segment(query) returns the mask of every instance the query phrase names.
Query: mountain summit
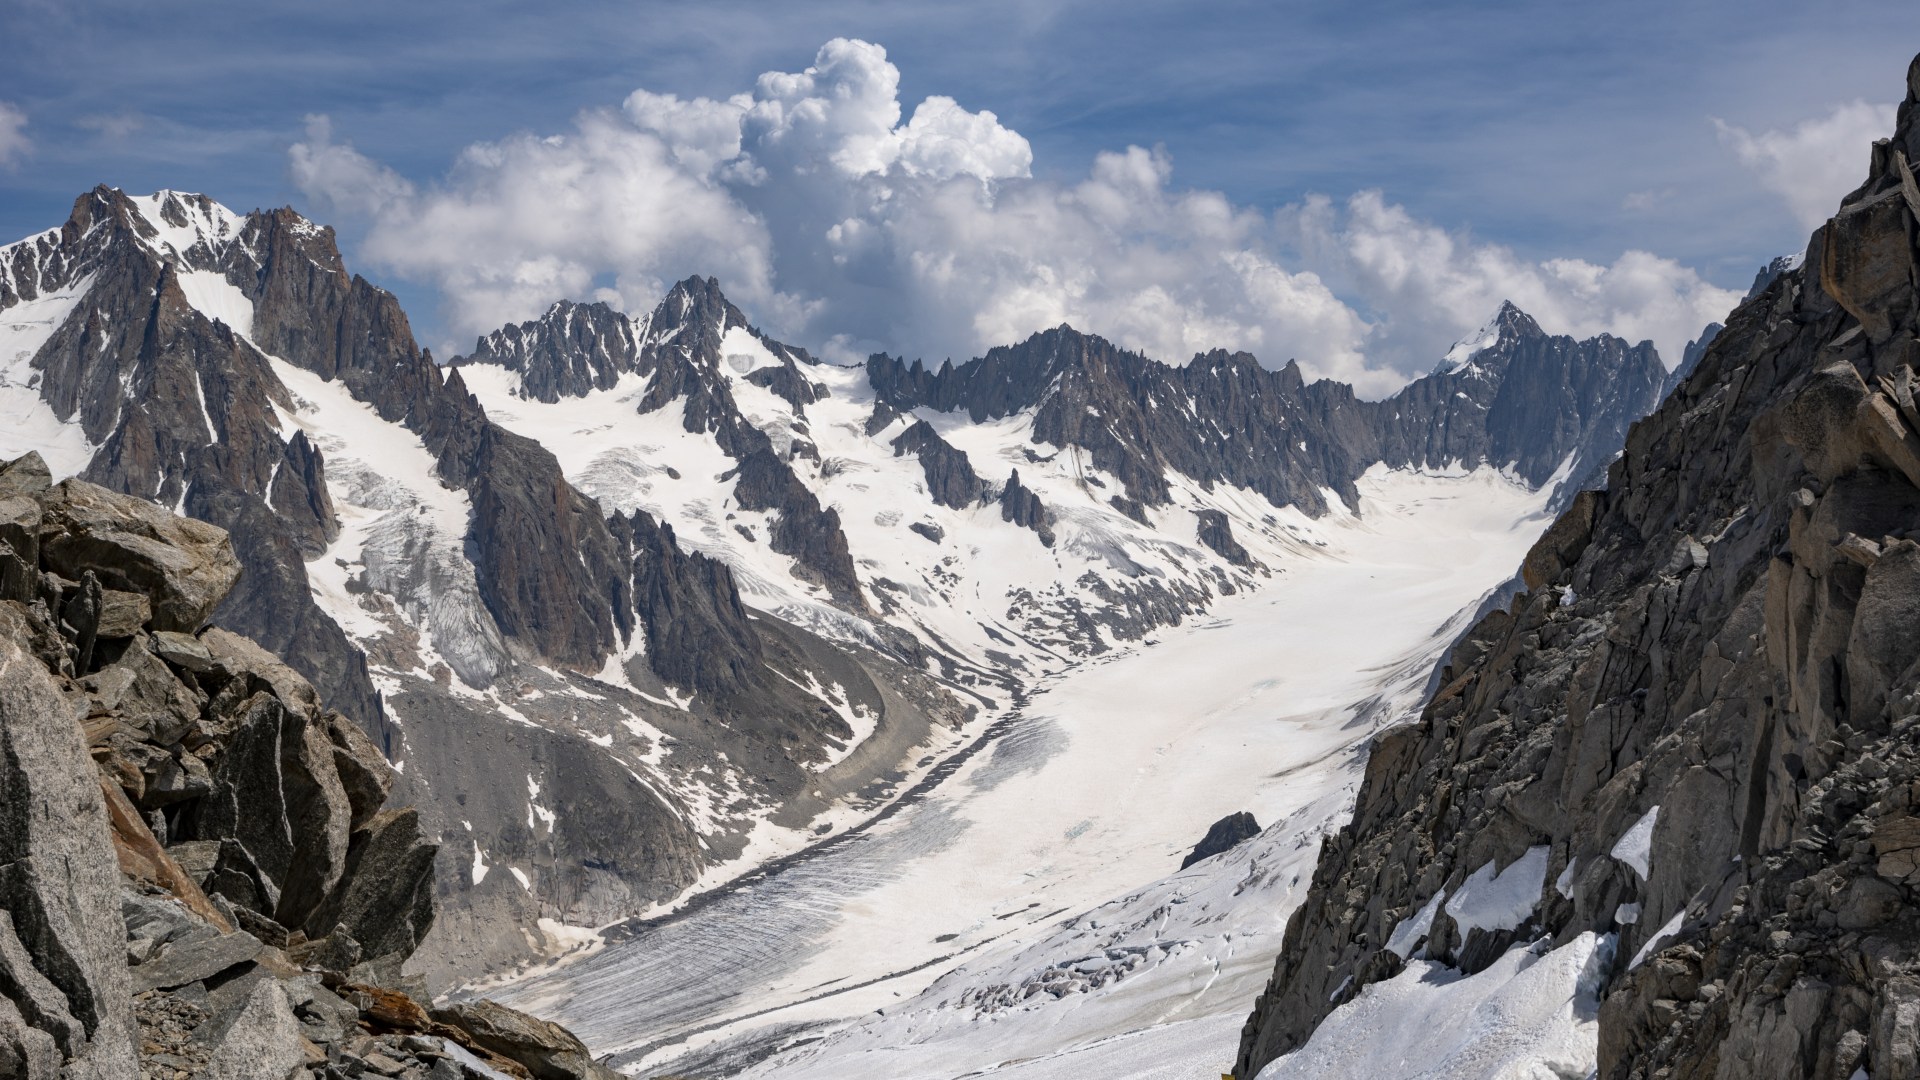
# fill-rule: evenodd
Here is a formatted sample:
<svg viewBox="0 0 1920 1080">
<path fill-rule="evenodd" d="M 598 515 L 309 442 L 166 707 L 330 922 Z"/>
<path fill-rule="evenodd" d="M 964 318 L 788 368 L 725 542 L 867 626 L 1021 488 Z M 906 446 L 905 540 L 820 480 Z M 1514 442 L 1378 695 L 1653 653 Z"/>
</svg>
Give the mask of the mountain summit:
<svg viewBox="0 0 1920 1080">
<path fill-rule="evenodd" d="M 498 329 L 444 368 L 418 346 L 395 298 L 347 270 L 330 231 L 287 209 L 238 215 L 196 194 L 132 196 L 104 186 L 81 196 L 64 226 L 0 249 L 0 411 L 23 421 L 0 437 L 0 451 L 39 450 L 54 468 L 227 529 L 244 572 L 215 618 L 278 652 L 403 769 L 399 786 L 440 840 L 441 914 L 415 961 L 452 978 L 552 949 L 539 920 L 602 926 L 677 896 L 711 867 L 784 849 L 894 796 L 1033 680 L 1201 613 L 1315 546 L 1317 517 L 1362 509 L 1356 481 L 1370 469 L 1494 469 L 1560 494 L 1611 458 L 1626 424 L 1653 406 L 1664 373 L 1649 346 L 1550 336 L 1509 304 L 1486 343 L 1382 403 L 1220 350 L 1168 365 L 1065 326 L 938 370 L 883 355 L 841 368 L 758 331 L 711 278 L 689 277 L 637 318 L 599 304 L 557 303 L 538 319 Z M 525 943 L 492 932 L 501 919 L 529 928 Z"/>
</svg>

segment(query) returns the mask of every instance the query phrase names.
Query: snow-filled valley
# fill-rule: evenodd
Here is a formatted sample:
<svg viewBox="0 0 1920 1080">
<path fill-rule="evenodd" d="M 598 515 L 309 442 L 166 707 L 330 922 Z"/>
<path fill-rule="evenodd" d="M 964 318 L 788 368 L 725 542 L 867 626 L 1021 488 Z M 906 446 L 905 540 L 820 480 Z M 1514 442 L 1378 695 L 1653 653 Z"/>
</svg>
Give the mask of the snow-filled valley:
<svg viewBox="0 0 1920 1080">
<path fill-rule="evenodd" d="M 946 1078 L 988 1070 L 1022 1078 L 1100 1075 L 1216 1077 L 1231 1066 L 1238 1028 L 1269 972 L 1287 916 L 1311 875 L 1320 835 L 1343 819 L 1370 733 L 1417 710 L 1435 661 L 1487 594 L 1505 582 L 1544 523 L 1543 496 L 1490 469 L 1441 475 L 1373 469 L 1363 480 L 1361 509 L 1311 522 L 1312 541 L 1289 555 L 1266 585 L 1219 602 L 1210 615 L 1045 679 L 948 778 L 871 826 L 732 889 L 719 890 L 591 955 L 575 956 L 504 990 L 512 1004 L 557 1018 L 635 1075 Z M 1211 821 L 1249 809 L 1266 832 L 1227 854 L 1172 872 Z M 1126 1059 L 1115 1073 L 1096 1062 Z"/>
<path fill-rule="evenodd" d="M 235 534 L 267 581 L 290 551 L 304 556 L 271 605 L 337 633 L 301 646 L 350 693 L 358 662 L 370 726 L 438 843 L 439 920 L 414 969 L 457 994 L 486 993 L 566 1025 L 631 1075 L 704 1077 L 1219 1076 L 1233 1065 L 1238 1030 L 1265 984 L 1326 835 L 1349 815 L 1372 736 L 1416 715 L 1443 652 L 1501 590 L 1618 422 L 1640 415 L 1632 393 L 1600 394 L 1577 437 L 1549 424 L 1496 453 L 1488 410 L 1559 416 L 1529 365 L 1564 357 L 1618 376 L 1608 343 L 1550 339 L 1511 305 L 1426 381 L 1382 404 L 1223 352 L 1170 367 L 1062 326 L 953 370 L 875 356 L 866 367 L 828 365 L 759 333 L 708 278 L 683 281 L 648 316 L 558 302 L 541 321 L 506 328 L 445 368 L 415 349 L 391 296 L 360 298 L 398 336 L 366 367 L 338 371 L 299 334 L 311 312 L 259 284 L 267 244 L 326 283 L 339 264 L 329 238 L 292 212 L 242 219 L 199 197 L 98 192 L 107 224 L 2 248 L 46 288 L 0 316 L 0 452 L 42 451 L 57 476 L 86 472 L 182 511 L 262 504 Z M 1547 886 L 1545 847 L 1434 896 L 1391 935 L 1405 972 L 1367 985 L 1273 1076 L 1520 1075 L 1541 1062 L 1577 1069 L 1594 1047 L 1588 971 L 1619 944 L 1598 936 L 1538 954 L 1520 947 L 1470 978 L 1425 956 L 1430 925 L 1513 929 Z M 126 283 L 88 275 L 104 255 L 123 251 L 170 289 L 168 352 L 124 341 L 124 358 L 84 336 Z M 1177 870 L 1211 824 L 1247 812 L 1266 831 L 1225 853 Z M 1473 1015 L 1391 1061 L 1359 1032 Z M 1646 861 L 1653 817 L 1618 859 Z M 154 430 L 166 433 L 144 457 L 120 448 Z M 265 451 L 243 470 L 222 444 Z M 1493 395 L 1510 366 L 1527 393 Z"/>
</svg>

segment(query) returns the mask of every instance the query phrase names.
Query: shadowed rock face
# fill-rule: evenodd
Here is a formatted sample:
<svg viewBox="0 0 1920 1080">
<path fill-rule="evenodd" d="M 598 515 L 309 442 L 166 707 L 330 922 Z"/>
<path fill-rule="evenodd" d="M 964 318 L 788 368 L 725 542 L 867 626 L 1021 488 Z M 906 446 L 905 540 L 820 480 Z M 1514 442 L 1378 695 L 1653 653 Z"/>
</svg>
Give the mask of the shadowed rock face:
<svg viewBox="0 0 1920 1080">
<path fill-rule="evenodd" d="M 723 451 L 737 461 L 736 494 L 742 508 L 775 512 L 770 547 L 796 560 L 795 574 L 826 589 L 836 603 L 858 614 L 869 611 L 837 513 L 824 507 L 788 464 L 791 452 L 804 452 L 798 442 L 788 454 L 777 453 L 769 437 L 742 417 L 722 368 L 731 363 L 722 342 L 729 331 L 746 332 L 777 361 L 746 372 L 747 381 L 777 393 L 801 412 L 826 392 L 805 375 L 815 360 L 805 352 L 761 336 L 710 278 L 692 277 L 675 285 L 653 312 L 636 322 L 602 304 L 556 303 L 541 320 L 508 327 L 479 340 L 473 353 L 453 360 L 455 368 L 476 363 L 502 366 L 520 374 L 524 394 L 548 402 L 613 386 L 625 374 L 645 376 L 650 380 L 636 410 L 647 413 L 678 406 L 686 431 L 712 433 Z"/>
<path fill-rule="evenodd" d="M 613 387 L 623 373 L 638 369 L 642 336 L 630 320 L 604 303 L 580 304 L 564 301 L 554 304 L 542 318 L 533 323 L 509 325 L 478 340 L 472 353 L 456 362 L 493 364 L 521 374 L 523 394 L 547 403 Z"/>
<path fill-rule="evenodd" d="M 660 525 L 642 511 L 629 517 L 616 514 L 613 525 L 625 556 L 630 560 L 635 596 L 645 630 L 650 666 L 673 684 L 706 695 L 764 691 L 767 675 L 763 650 L 726 565 L 699 553 L 684 554 L 675 542 L 671 525 Z"/>
<path fill-rule="evenodd" d="M 1197 862 L 1228 851 L 1259 834 L 1260 828 L 1252 813 L 1239 812 L 1223 818 L 1213 824 L 1202 839 L 1182 861 L 1180 869 L 1185 869 Z"/>
<path fill-rule="evenodd" d="M 923 407 L 945 412 L 965 411 L 976 423 L 1035 408 L 1033 439 L 1087 451 L 1093 466 L 1119 477 L 1130 500 L 1157 507 L 1170 501 L 1169 473 L 1253 489 L 1277 505 L 1295 505 L 1314 514 L 1326 509 L 1320 490 L 1330 488 L 1351 504 L 1358 500 L 1353 481 L 1376 461 L 1392 466 L 1507 465 L 1536 485 L 1546 482 L 1572 457 L 1572 479 L 1600 473 L 1621 443 L 1627 425 L 1655 407 L 1666 385 L 1666 372 L 1649 342 L 1633 346 L 1606 335 L 1585 341 L 1545 334 L 1532 319 L 1508 303 L 1497 315 L 1485 348 L 1439 369 L 1382 402 L 1360 401 L 1344 383 L 1306 383 L 1296 363 L 1271 371 L 1244 353 L 1210 352 L 1174 368 L 1064 326 L 957 367 L 947 362 L 936 371 L 879 354 L 868 360 L 868 375 L 884 409 L 895 414 Z"/>
<path fill-rule="evenodd" d="M 1909 164 L 1920 152 L 1920 59 L 1914 62 L 1894 139 L 1875 145 L 1871 176 L 1812 239 L 1803 266 L 1778 273 L 1734 313 L 1672 397 L 1632 430 L 1605 492 L 1583 497 L 1527 558 L 1527 592 L 1481 621 L 1455 648 L 1419 723 L 1385 733 L 1375 744 L 1350 825 L 1326 841 L 1308 898 L 1291 920 L 1273 978 L 1246 1025 L 1235 1075 L 1246 1077 L 1305 1041 L 1325 1014 L 1403 966 L 1383 945 L 1400 921 L 1487 864 L 1506 868 L 1534 847 L 1550 852 L 1535 909 L 1515 931 L 1463 930 L 1441 909 L 1423 943 L 1426 956 L 1473 972 L 1521 941 L 1560 945 L 1589 930 L 1615 936 L 1612 960 L 1598 970 L 1600 1077 L 1825 1077 L 1913 1075 L 1920 1066 L 1920 905 L 1916 907 L 1920 694 L 1920 408 L 1914 403 L 1916 232 L 1920 232 L 1920 193 Z M 1621 843 L 1639 825 L 1645 844 Z"/>
<path fill-rule="evenodd" d="M 909 427 L 891 442 L 896 456 L 911 453 L 920 459 L 925 473 L 928 495 L 936 504 L 962 510 L 974 504 L 985 494 L 986 486 L 975 472 L 967 455 L 946 442 L 930 424 L 922 419 Z"/>
<path fill-rule="evenodd" d="M 1244 547 L 1234 539 L 1230 521 L 1223 512 L 1216 510 L 1196 511 L 1199 540 L 1236 566 L 1253 566 L 1253 559 Z"/>
<path fill-rule="evenodd" d="M 417 1002 L 425 987 L 400 971 L 434 922 L 434 844 L 412 808 L 384 808 L 395 774 L 358 726 L 325 705 L 306 679 L 254 642 L 203 622 L 239 571 L 222 531 L 77 479 L 54 485 L 37 457 L 0 464 L 0 484 L 20 594 L 0 598 L 0 1074 L 32 1080 L 108 1080 L 185 1071 L 204 1078 L 335 1077 L 382 1058 L 394 1075 L 426 1077 L 453 1043 L 495 1068 L 526 1068 L 554 1080 L 611 1077 L 566 1030 L 483 1000 L 439 1023 Z M 14 525 L 42 541 L 21 559 Z"/>
<path fill-rule="evenodd" d="M 1010 475 L 999 496 L 1002 518 L 1015 525 L 1033 530 L 1045 545 L 1051 547 L 1054 541 L 1051 515 L 1037 494 L 1022 485 L 1017 468 Z"/>
</svg>

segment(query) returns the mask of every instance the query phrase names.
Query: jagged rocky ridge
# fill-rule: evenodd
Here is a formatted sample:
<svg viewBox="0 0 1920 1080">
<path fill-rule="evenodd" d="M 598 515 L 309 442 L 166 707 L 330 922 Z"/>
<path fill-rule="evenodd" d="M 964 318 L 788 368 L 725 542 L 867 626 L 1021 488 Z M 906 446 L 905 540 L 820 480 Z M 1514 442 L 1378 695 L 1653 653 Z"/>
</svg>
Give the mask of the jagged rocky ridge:
<svg viewBox="0 0 1920 1080">
<path fill-rule="evenodd" d="M 1272 981 L 1246 1024 L 1235 1075 L 1246 1079 L 1307 1040 L 1325 1015 L 1420 956 L 1474 973 L 1512 947 L 1542 951 L 1598 934 L 1590 994 L 1598 1000 L 1600 1078 L 1920 1076 L 1920 873 L 1920 756 L 1920 543 L 1920 408 L 1914 403 L 1920 224 L 1920 58 L 1914 61 L 1894 138 L 1874 144 L 1869 179 L 1813 237 L 1800 266 L 1778 266 L 1728 321 L 1670 400 L 1632 430 L 1605 492 L 1581 495 L 1527 557 L 1524 595 L 1484 618 L 1457 646 L 1419 723 L 1388 732 L 1375 743 L 1351 824 L 1325 842 L 1307 902 L 1293 915 Z M 1525 867 L 1530 911 L 1507 926 L 1462 928 L 1445 904 L 1474 875 Z"/>
<path fill-rule="evenodd" d="M 67 225 L 0 250 L 0 391 L 47 414 L 17 440 L 46 449 L 56 468 L 226 527 L 246 572 L 216 617 L 276 651 L 404 768 L 398 788 L 438 840 L 440 918 L 413 963 L 443 978 L 513 962 L 555 945 L 538 920 L 600 926 L 674 897 L 715 863 L 742 857 L 756 828 L 810 836 L 822 811 L 876 807 L 927 764 L 969 715 L 999 707 L 1014 684 L 1183 619 L 1268 573 L 1305 542 L 1292 523 L 1355 498 L 1354 480 L 1370 466 L 1507 466 L 1532 483 L 1557 482 L 1612 454 L 1608 434 L 1651 406 L 1660 368 L 1649 347 L 1550 337 L 1511 307 L 1432 376 L 1384 404 L 1221 352 L 1169 368 L 1064 328 L 938 375 L 877 357 L 864 368 L 838 368 L 757 332 L 709 279 L 690 278 L 637 320 L 600 305 L 557 304 L 540 320 L 500 330 L 445 370 L 417 346 L 394 297 L 347 273 L 329 231 L 285 210 L 237 216 L 203 197 L 166 193 L 138 199 L 104 187 L 80 198 Z M 1178 422 L 1140 403 L 1179 401 Z M 504 918 L 527 935 L 489 933 Z"/>
<path fill-rule="evenodd" d="M 938 372 L 880 355 L 851 372 L 759 334 L 706 278 L 682 281 L 654 311 L 632 320 L 601 304 L 556 303 L 542 318 L 489 334 L 456 361 L 498 421 L 555 446 L 575 435 L 629 427 L 632 445 L 558 450 L 568 475 L 609 505 L 639 508 L 678 524 L 682 540 L 739 567 L 765 563 L 750 547 L 763 541 L 746 512 L 778 509 L 771 533 L 827 504 L 839 512 L 818 530 L 819 556 L 776 542 L 772 550 L 795 556 L 794 577 L 834 586 L 818 597 L 879 623 L 852 624 L 766 573 L 748 583 L 765 605 L 837 636 L 903 628 L 943 673 L 965 682 L 1008 670 L 1026 676 L 1182 619 L 1265 574 L 1270 560 L 1244 542 L 1264 533 L 1268 557 L 1291 542 L 1274 510 L 1326 513 L 1329 495 L 1352 506 L 1358 477 L 1370 467 L 1509 467 L 1532 484 L 1557 483 L 1563 496 L 1614 453 L 1627 423 L 1654 405 L 1666 376 L 1650 345 L 1549 336 L 1511 304 L 1435 373 L 1387 402 L 1361 402 L 1343 384 L 1306 382 L 1297 364 L 1271 372 L 1245 354 L 1208 353 L 1181 367 L 1158 363 L 1065 327 Z M 991 588 L 1011 603 L 986 629 L 942 624 L 932 609 L 969 595 L 970 562 L 951 556 L 988 550 L 967 534 L 982 508 L 1037 540 Z M 654 476 L 678 481 L 718 455 L 735 498 L 691 501 Z M 890 478 L 923 500 L 866 501 L 861 496 Z M 606 422 L 564 431 L 574 412 L 541 408 L 573 400 Z M 874 461 L 875 443 L 919 467 L 905 473 Z M 642 429 L 615 420 L 622 412 L 681 421 Z M 944 550 L 894 543 L 907 530 Z M 866 611 L 845 604 L 848 592 L 865 591 Z M 740 432 L 765 432 L 769 455 Z"/>
<path fill-rule="evenodd" d="M 206 623 L 242 572 L 225 531 L 77 479 L 55 484 L 39 456 L 0 463 L 0 801 L 7 818 L 0 840 L 0 1075 L 35 1080 L 78 1077 L 254 1080 L 375 1074 L 423 1080 L 495 1077 L 612 1078 L 566 1031 L 485 1000 L 429 1010 L 423 983 L 400 970 L 433 923 L 434 844 L 422 836 L 418 812 L 386 804 L 395 771 L 356 724 L 327 707 L 310 683 L 252 640 Z"/>
<path fill-rule="evenodd" d="M 1478 335 L 1461 344 L 1436 371 L 1381 402 L 1362 401 L 1344 383 L 1306 381 L 1296 362 L 1271 371 L 1246 353 L 1210 352 L 1181 367 L 1163 364 L 1064 326 L 956 367 L 947 361 L 937 371 L 879 354 L 868 361 L 868 373 L 882 408 L 892 415 L 923 407 L 942 412 L 965 412 L 975 424 L 1033 410 L 1033 441 L 1086 450 L 1093 466 L 1116 476 L 1125 488 L 1113 496 L 1127 508 L 1168 504 L 1175 476 L 1251 489 L 1275 505 L 1323 511 L 1328 488 L 1350 504 L 1358 500 L 1353 482 L 1376 462 L 1392 467 L 1509 466 L 1536 487 L 1564 473 L 1577 479 L 1609 462 L 1630 423 L 1657 405 L 1666 372 L 1649 342 L 1633 345 L 1606 335 L 1583 342 L 1546 333 L 1509 302 Z"/>
<path fill-rule="evenodd" d="M 532 928 L 541 916 L 596 926 L 634 913 L 687 887 L 710 862 L 739 855 L 747 832 L 764 816 L 791 807 L 796 828 L 820 808 L 861 790 L 967 709 L 889 656 L 859 643 L 834 645 L 768 618 L 733 627 L 759 668 L 721 693 L 667 683 L 703 662 L 702 642 L 662 628 L 685 626 L 684 611 L 739 609 L 731 576 L 706 570 L 662 573 L 684 554 L 640 511 L 613 518 L 569 483 L 545 448 L 492 422 L 461 380 L 417 347 L 394 297 L 345 272 L 331 234 L 287 210 L 236 216 L 206 198 L 168 193 L 140 199 L 103 187 L 80 198 L 67 225 L 0 250 L 0 387 L 32 423 L 3 441 L 46 450 L 56 468 L 227 528 L 245 572 L 216 618 L 277 652 L 406 769 L 399 783 L 429 835 L 467 834 L 440 850 L 442 919 L 417 962 L 445 977 L 526 956 L 541 940 L 491 932 L 502 918 Z M 794 497 L 780 464 L 753 452 L 766 436 L 735 422 L 728 430 L 746 451 L 741 488 L 771 502 Z M 832 551 L 818 505 L 788 516 L 776 537 Z M 838 770 L 829 767 L 857 736 L 849 720 L 878 719 L 875 753 Z"/>
</svg>

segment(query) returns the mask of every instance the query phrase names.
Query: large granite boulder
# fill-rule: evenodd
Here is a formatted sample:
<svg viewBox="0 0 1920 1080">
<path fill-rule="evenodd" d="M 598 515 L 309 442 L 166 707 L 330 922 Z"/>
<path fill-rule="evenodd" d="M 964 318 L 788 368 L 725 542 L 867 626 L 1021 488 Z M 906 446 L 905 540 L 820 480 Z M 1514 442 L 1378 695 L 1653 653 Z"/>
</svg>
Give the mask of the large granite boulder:
<svg viewBox="0 0 1920 1080">
<path fill-rule="evenodd" d="M 0 1062 L 12 1061 L 18 1075 L 119 1080 L 136 1072 L 128 976 L 121 947 L 120 880 L 97 781 L 79 732 L 84 700 L 66 695 L 39 659 L 21 647 L 11 635 L 0 632 L 0 913 L 0 996 L 10 1004 L 0 1011 Z"/>
<path fill-rule="evenodd" d="M 47 510 L 48 534 L 43 541 L 42 559 L 47 569 L 74 580 L 91 571 L 105 587 L 147 595 L 152 604 L 152 629 L 191 632 L 199 629 L 238 579 L 240 568 L 226 531 L 200 521 L 175 516 L 149 502 L 78 480 L 67 480 L 52 489 Z"/>
<path fill-rule="evenodd" d="M 433 1019 L 468 1034 L 473 1043 L 525 1067 L 536 1080 L 615 1080 L 620 1075 L 595 1061 L 585 1045 L 562 1026 L 537 1019 L 487 999 L 433 1010 Z"/>
</svg>

